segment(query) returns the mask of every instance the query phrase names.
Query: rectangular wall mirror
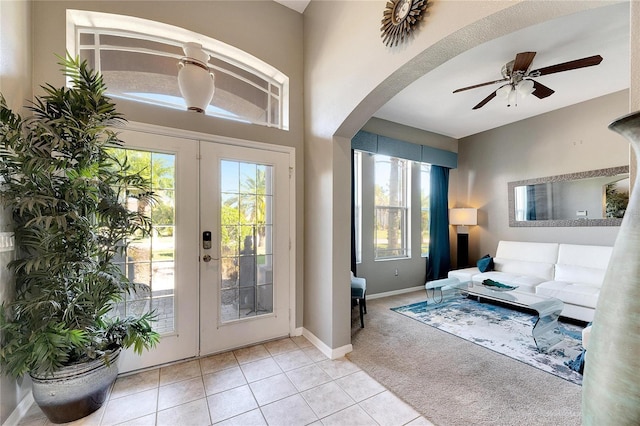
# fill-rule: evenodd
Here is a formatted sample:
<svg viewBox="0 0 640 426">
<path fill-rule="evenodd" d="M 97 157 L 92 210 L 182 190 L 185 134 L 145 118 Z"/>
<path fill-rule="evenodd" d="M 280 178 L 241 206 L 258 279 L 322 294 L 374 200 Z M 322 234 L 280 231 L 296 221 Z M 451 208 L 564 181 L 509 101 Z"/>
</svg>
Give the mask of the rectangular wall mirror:
<svg viewBox="0 0 640 426">
<path fill-rule="evenodd" d="M 611 168 L 519 181 L 508 183 L 509 221 L 510 227 L 533 227 L 550 226 L 561 227 L 584 226 L 620 226 L 627 205 L 629 196 L 629 166 Z"/>
</svg>

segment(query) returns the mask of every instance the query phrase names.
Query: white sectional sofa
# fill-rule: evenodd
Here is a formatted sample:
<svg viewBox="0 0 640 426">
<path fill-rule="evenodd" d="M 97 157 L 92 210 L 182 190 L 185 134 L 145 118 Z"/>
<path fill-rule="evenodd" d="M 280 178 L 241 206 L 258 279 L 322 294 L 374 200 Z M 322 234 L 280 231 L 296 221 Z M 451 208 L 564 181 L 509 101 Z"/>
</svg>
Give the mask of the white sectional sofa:
<svg viewBox="0 0 640 426">
<path fill-rule="evenodd" d="M 600 291 L 613 247 L 602 246 L 508 241 L 500 241 L 496 251 L 493 271 L 481 272 L 477 267 L 454 270 L 448 273 L 449 278 L 456 278 L 463 282 L 472 282 L 480 285 L 484 279 L 491 279 L 507 285 L 519 286 L 515 291 L 531 293 L 558 298 L 564 302 L 562 316 L 588 322 L 592 321 Z"/>
</svg>

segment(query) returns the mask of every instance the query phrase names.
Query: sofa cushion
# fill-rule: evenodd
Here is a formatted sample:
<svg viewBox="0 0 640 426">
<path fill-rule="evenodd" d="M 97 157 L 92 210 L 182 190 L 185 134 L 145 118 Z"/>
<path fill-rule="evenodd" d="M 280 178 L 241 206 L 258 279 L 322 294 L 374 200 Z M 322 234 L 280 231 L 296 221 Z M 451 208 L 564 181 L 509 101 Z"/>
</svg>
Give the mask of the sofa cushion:
<svg viewBox="0 0 640 426">
<path fill-rule="evenodd" d="M 528 275 L 540 278 L 539 282 L 541 282 L 553 279 L 554 275 L 554 263 L 532 262 L 521 260 L 517 260 L 499 257 L 495 257 L 494 260 L 494 269 L 501 272 L 520 275 Z"/>
<path fill-rule="evenodd" d="M 559 251 L 554 280 L 572 283 L 581 283 L 593 285 L 600 287 L 602 285 L 613 247 L 580 245 L 560 244 Z"/>
<path fill-rule="evenodd" d="M 576 305 L 587 307 L 595 309 L 600 291 L 600 287 L 584 283 L 571 283 L 560 281 L 549 281 L 540 284 L 535 288 L 536 294 L 544 296 L 553 297 L 561 300 L 566 303 Z"/>
<path fill-rule="evenodd" d="M 495 257 L 532 262 L 538 262 L 555 264 L 558 258 L 558 250 L 559 244 L 555 243 L 542 243 L 530 242 L 508 241 L 499 241 Z"/>
<path fill-rule="evenodd" d="M 494 270 L 502 272 L 521 275 L 529 275 L 543 279 L 542 281 L 552 280 L 554 275 L 554 266 L 557 260 L 559 243 L 542 243 L 510 241 L 500 241 L 496 253 L 494 260 Z"/>
<path fill-rule="evenodd" d="M 571 265 L 558 264 L 556 267 L 555 280 L 557 281 L 573 283 L 578 282 L 594 286 L 601 287 L 603 282 L 606 271 L 605 269 L 588 268 Z"/>
</svg>

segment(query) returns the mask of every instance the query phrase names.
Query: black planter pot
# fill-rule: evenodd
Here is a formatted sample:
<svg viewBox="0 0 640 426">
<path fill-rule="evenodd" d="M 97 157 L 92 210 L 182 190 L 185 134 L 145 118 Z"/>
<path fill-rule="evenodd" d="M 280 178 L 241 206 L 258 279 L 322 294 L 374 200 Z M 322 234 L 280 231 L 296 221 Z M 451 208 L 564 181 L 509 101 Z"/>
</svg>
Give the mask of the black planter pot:
<svg viewBox="0 0 640 426">
<path fill-rule="evenodd" d="M 117 363 L 120 349 L 110 355 L 109 366 L 101 359 L 65 367 L 50 376 L 42 377 L 31 374 L 33 384 L 32 388 L 34 400 L 52 423 L 67 423 L 84 417 L 98 410 L 103 404 L 118 373 Z"/>
</svg>

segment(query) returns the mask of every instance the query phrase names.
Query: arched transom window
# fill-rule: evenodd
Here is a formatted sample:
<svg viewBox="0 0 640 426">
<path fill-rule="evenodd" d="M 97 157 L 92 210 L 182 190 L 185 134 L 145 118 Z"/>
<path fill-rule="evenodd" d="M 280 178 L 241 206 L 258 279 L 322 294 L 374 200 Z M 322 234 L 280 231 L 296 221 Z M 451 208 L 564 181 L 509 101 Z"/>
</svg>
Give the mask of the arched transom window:
<svg viewBox="0 0 640 426">
<path fill-rule="evenodd" d="M 209 57 L 207 66 L 215 77 L 215 91 L 212 99 L 204 111 L 206 115 L 288 130 L 289 124 L 289 80 L 286 75 L 256 57 L 225 43 L 182 28 L 134 17 L 79 10 L 67 10 L 67 50 L 73 55 L 87 60 L 90 66 L 101 72 L 108 88 L 108 96 L 174 108 L 183 109 L 187 108 L 178 84 L 178 62 L 186 56 L 183 47 L 186 43 L 197 43 Z"/>
</svg>

